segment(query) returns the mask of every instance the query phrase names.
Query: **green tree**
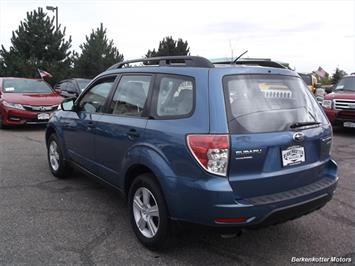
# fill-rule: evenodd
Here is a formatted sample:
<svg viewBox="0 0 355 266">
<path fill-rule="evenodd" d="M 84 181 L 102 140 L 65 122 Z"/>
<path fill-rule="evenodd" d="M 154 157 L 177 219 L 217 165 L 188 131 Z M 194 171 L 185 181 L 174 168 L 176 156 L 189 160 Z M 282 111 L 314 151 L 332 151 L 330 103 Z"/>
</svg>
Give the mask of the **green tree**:
<svg viewBox="0 0 355 266">
<path fill-rule="evenodd" d="M 335 72 L 332 76 L 331 81 L 332 84 L 337 84 L 340 80 L 341 79 L 346 75 L 348 74 L 343 70 L 338 69 L 340 68 L 336 68 Z"/>
<path fill-rule="evenodd" d="M 70 58 L 71 36 L 67 42 L 65 39 L 65 28 L 61 31 L 60 26 L 56 30 L 54 20 L 49 18 L 42 8 L 39 8 L 31 12 L 27 12 L 26 18 L 20 24 L 17 30 L 13 31 L 11 41 L 11 47 L 7 51 L 2 44 L 0 51 L 0 76 L 34 77 L 38 76 L 37 69 L 43 69 L 53 75 L 52 83 L 67 77 L 70 73 L 70 68 L 71 62 Z"/>
<path fill-rule="evenodd" d="M 106 33 L 106 27 L 104 30 L 102 22 L 100 27 L 95 30 L 96 31 L 92 30 L 90 36 L 86 36 L 86 42 L 80 45 L 81 51 L 81 55 L 75 54 L 74 57 L 74 72 L 78 77 L 92 78 L 104 71 L 109 67 L 115 63 L 123 61 L 124 57 L 122 53 L 121 55 L 118 50 L 114 45 L 113 40 L 108 40 Z"/>
<path fill-rule="evenodd" d="M 174 40 L 171 36 L 164 37 L 163 40 L 159 42 L 159 46 L 158 50 L 152 49 L 154 50 L 148 50 L 146 57 L 168 56 L 187 55 L 191 54 L 190 53 L 190 49 L 187 41 L 183 41 L 180 37 L 178 40 Z"/>
</svg>

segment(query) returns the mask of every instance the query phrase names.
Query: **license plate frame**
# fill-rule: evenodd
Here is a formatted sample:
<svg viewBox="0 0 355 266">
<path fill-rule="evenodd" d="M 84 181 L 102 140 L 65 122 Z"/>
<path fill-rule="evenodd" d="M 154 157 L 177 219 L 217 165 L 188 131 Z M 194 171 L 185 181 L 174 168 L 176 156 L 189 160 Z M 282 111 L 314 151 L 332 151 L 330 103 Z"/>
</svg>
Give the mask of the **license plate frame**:
<svg viewBox="0 0 355 266">
<path fill-rule="evenodd" d="M 37 115 L 37 119 L 42 121 L 43 120 L 49 120 L 50 116 L 50 114 L 48 113 L 41 113 Z"/>
<path fill-rule="evenodd" d="M 355 128 L 355 123 L 353 122 L 343 122 L 343 126 L 349 128 Z"/>
<path fill-rule="evenodd" d="M 282 163 L 283 167 L 293 166 L 294 165 L 298 165 L 304 163 L 306 160 L 305 150 L 303 146 L 297 145 L 295 146 L 291 146 L 281 150 Z"/>
</svg>

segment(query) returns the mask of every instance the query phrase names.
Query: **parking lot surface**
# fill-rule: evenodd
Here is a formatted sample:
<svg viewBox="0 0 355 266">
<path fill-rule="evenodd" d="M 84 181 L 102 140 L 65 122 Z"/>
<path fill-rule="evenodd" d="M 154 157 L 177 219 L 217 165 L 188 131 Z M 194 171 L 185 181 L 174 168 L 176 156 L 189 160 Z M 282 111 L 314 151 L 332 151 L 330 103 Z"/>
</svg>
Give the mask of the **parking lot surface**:
<svg viewBox="0 0 355 266">
<path fill-rule="evenodd" d="M 161 252 L 153 252 L 146 249 L 137 241 L 130 226 L 125 202 L 119 194 L 76 172 L 69 179 L 57 180 L 50 174 L 47 163 L 43 127 L 32 127 L 0 130 L 0 265 L 22 264 L 39 265 L 68 264 L 73 265 L 183 265 L 187 264 L 202 265 L 290 265 L 292 257 L 351 257 L 355 266 L 355 130 L 336 129 L 334 133 L 332 155 L 338 163 L 340 180 L 335 196 L 325 207 L 318 211 L 293 221 L 263 229 L 244 232 L 240 237 L 225 239 L 216 234 L 203 231 L 183 233 L 174 239 L 174 244 Z"/>
</svg>

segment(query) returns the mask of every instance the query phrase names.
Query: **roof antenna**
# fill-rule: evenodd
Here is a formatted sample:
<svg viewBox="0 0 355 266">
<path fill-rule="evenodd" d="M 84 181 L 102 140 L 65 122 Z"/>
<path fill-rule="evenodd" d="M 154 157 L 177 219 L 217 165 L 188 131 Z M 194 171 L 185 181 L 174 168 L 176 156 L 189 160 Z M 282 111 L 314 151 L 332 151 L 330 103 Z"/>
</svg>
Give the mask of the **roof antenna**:
<svg viewBox="0 0 355 266">
<path fill-rule="evenodd" d="M 237 63 L 235 62 L 238 61 L 242 56 L 248 52 L 248 50 L 247 50 L 244 52 L 236 58 L 233 62 L 233 63 Z"/>
</svg>

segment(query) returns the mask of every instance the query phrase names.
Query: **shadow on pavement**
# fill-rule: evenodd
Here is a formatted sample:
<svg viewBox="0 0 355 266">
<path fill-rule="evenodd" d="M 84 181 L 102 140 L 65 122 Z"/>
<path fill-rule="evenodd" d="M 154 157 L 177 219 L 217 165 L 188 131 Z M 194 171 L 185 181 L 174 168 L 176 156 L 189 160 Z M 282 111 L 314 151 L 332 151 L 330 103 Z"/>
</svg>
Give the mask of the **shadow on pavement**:
<svg viewBox="0 0 355 266">
<path fill-rule="evenodd" d="M 1 133 L 1 131 L 10 132 L 14 131 L 17 132 L 36 131 L 44 131 L 46 129 L 46 125 L 45 124 L 42 124 L 38 125 L 23 125 L 13 126 L 9 126 L 6 128 L 0 130 Z"/>
<path fill-rule="evenodd" d="M 345 137 L 350 136 L 348 137 L 352 136 L 355 136 L 355 128 L 351 128 L 337 127 L 333 127 L 333 132 L 335 136 L 343 136 Z"/>
</svg>

